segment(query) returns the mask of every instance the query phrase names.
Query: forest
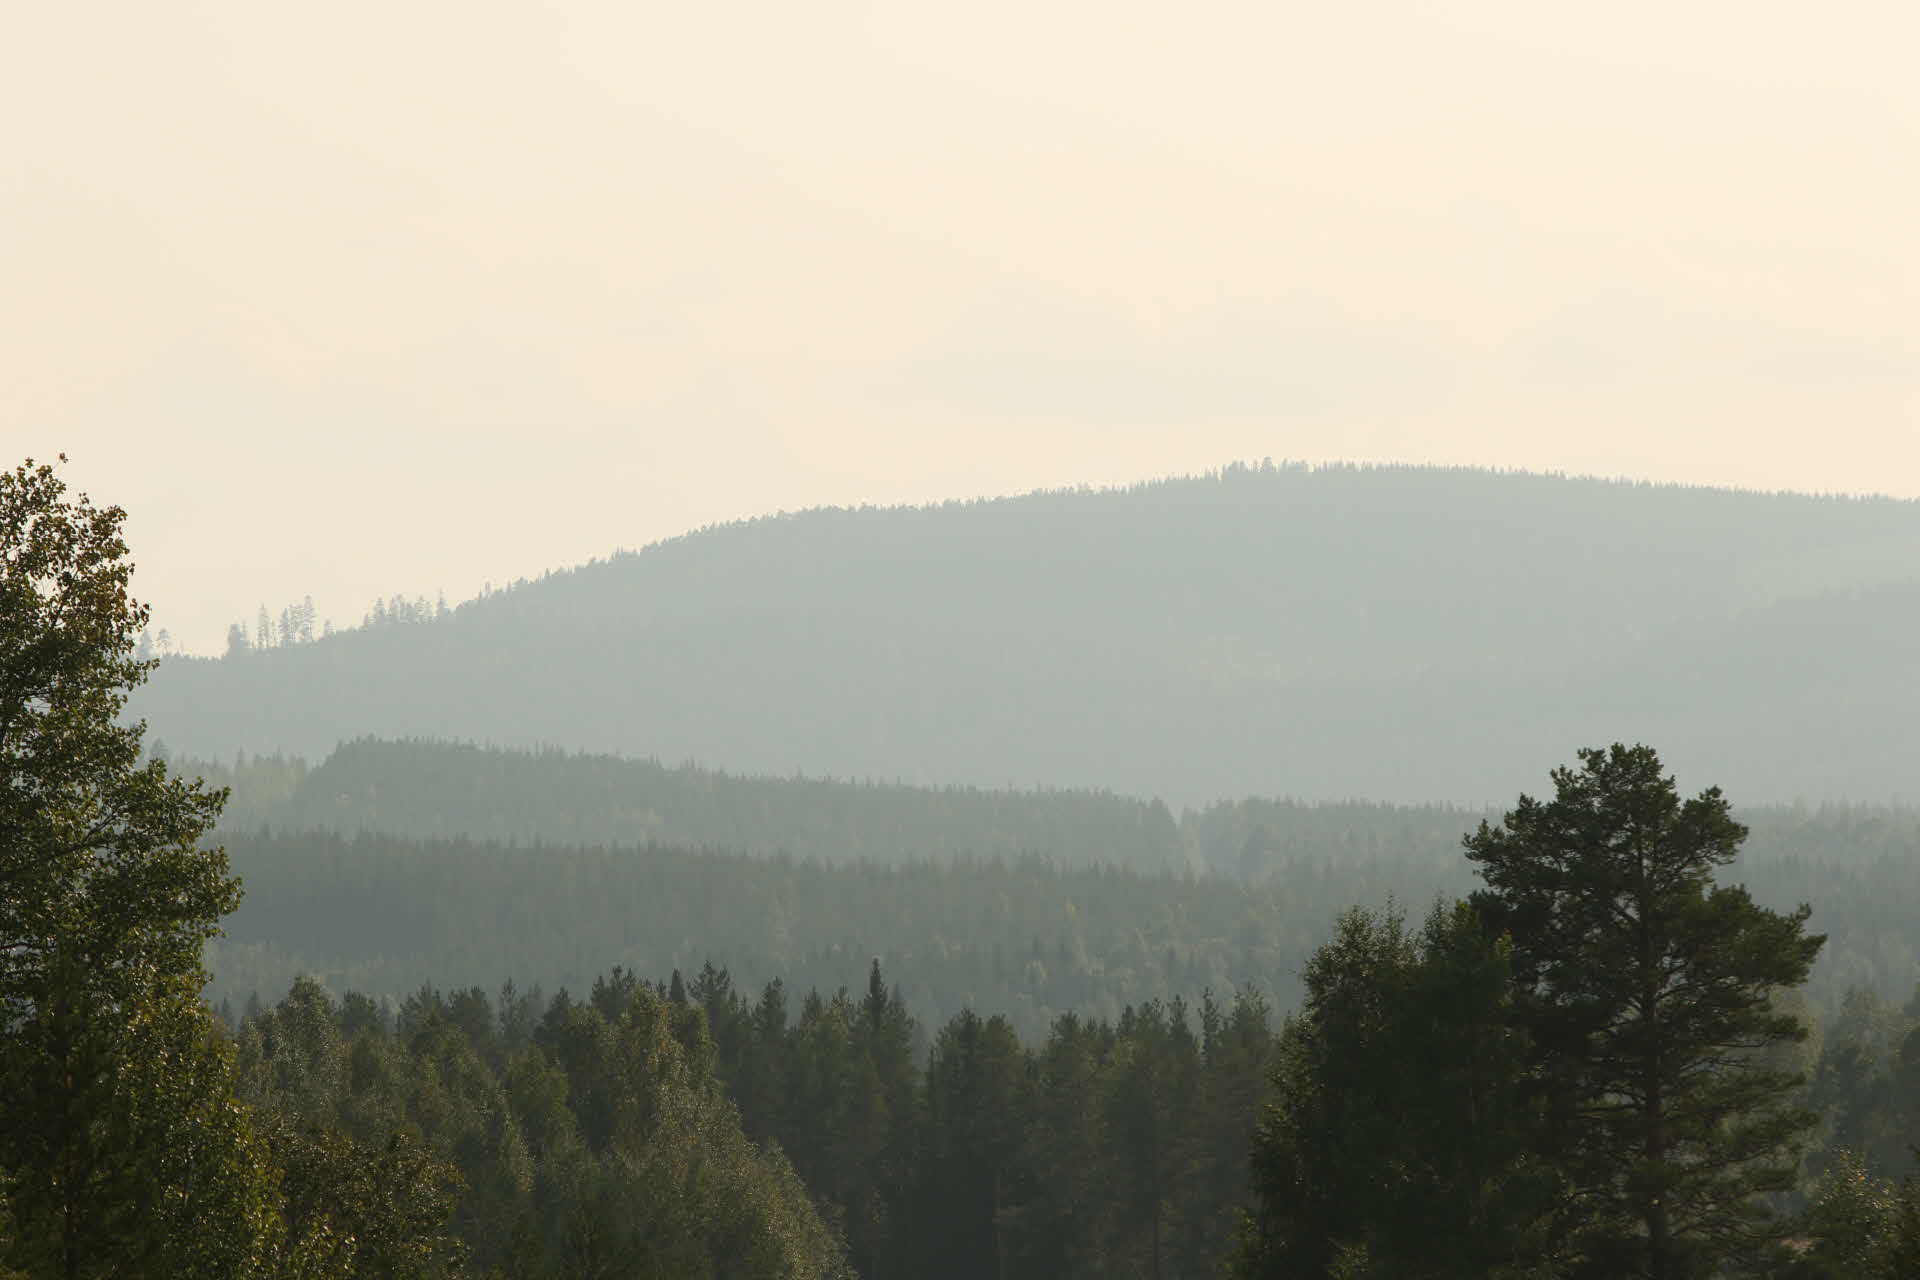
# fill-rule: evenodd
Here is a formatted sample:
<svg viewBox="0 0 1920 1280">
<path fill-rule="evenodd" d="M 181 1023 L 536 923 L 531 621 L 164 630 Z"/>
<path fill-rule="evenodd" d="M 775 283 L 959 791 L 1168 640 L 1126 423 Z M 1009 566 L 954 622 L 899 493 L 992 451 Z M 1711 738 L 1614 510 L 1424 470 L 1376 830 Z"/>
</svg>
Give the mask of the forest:
<svg viewBox="0 0 1920 1280">
<path fill-rule="evenodd" d="M 379 998 L 400 999 L 422 983 L 491 989 L 503 980 L 577 987 L 614 964 L 651 976 L 721 962 L 743 981 L 826 991 L 858 981 L 869 958 L 880 957 L 922 1018 L 942 1021 L 966 1006 L 1003 1013 L 1029 1038 L 1062 1012 L 1114 1019 L 1125 1005 L 1256 986 L 1281 1010 L 1296 1006 L 1303 963 L 1341 909 L 1396 900 L 1413 913 L 1475 887 L 1459 840 L 1492 811 L 1247 798 L 1184 811 L 1109 793 L 942 788 L 742 776 L 600 755 L 361 739 L 311 768 L 295 757 L 179 762 L 185 772 L 233 789 L 220 835 L 249 892 L 209 954 L 217 1000 L 273 995 L 304 973 Z M 1806 989 L 1816 1008 L 1829 1012 L 1855 986 L 1897 1005 L 1920 984 L 1920 946 L 1907 905 L 1920 899 L 1920 810 L 1888 804 L 1748 807 L 1739 878 L 1765 903 L 1812 902 L 1829 943 Z"/>
<path fill-rule="evenodd" d="M 753 1171 L 774 1183 L 797 1176 L 846 1250 L 846 1263 L 862 1276 L 1169 1276 L 1326 1274 L 1325 1268 L 1274 1270 L 1244 1258 L 1256 1123 L 1312 1041 L 1309 1021 L 1280 1015 L 1257 990 L 1129 1005 L 1113 1020 L 1063 1013 L 1038 1035 L 1022 1036 L 1006 1018 L 965 1009 L 929 1029 L 873 963 L 864 984 L 798 997 L 778 979 L 754 993 L 714 966 L 651 983 L 616 968 L 578 993 L 421 987 L 396 1004 L 299 980 L 276 1005 L 255 1004 L 236 1020 L 242 1094 L 265 1108 L 375 1139 L 400 1116 L 468 1189 L 439 1246 L 504 1275 L 654 1274 L 635 1262 L 592 1261 L 645 1253 L 634 1237 L 597 1238 L 589 1227 L 608 1193 L 605 1153 L 621 1120 L 619 1045 L 648 1026 L 712 1097 L 729 1100 L 746 1137 L 785 1158 Z M 1864 1188 L 1897 1204 L 1890 1187 L 1917 1171 L 1908 1141 L 1920 1123 L 1920 988 L 1902 1008 L 1857 991 L 1819 1038 L 1792 1046 L 1790 1066 L 1806 1076 L 1805 1102 L 1818 1117 L 1801 1183 L 1801 1229 L 1826 1232 L 1828 1258 L 1776 1259 L 1763 1275 L 1900 1275 L 1893 1262 L 1866 1262 L 1874 1221 L 1847 1198 Z M 1461 1247 L 1450 1269 L 1375 1262 L 1377 1275 L 1495 1275 L 1482 1255 Z M 1362 915 L 1362 928 L 1386 933 L 1404 922 Z M 649 1203 L 639 1221 L 671 1220 L 672 1208 Z M 1457 1241 L 1464 1219 L 1425 1238 Z M 753 1199 L 750 1212 L 776 1214 L 778 1201 Z M 628 1187 L 622 1205 L 643 1203 L 645 1187 Z M 724 1158 L 750 1164 L 733 1138 Z"/>
<path fill-rule="evenodd" d="M 153 672 L 119 509 L 70 496 L 55 467 L 23 463 L 0 480 L 0 1277 L 386 1278 L 1128 1276 L 1897 1279 L 1920 1271 L 1920 1002 L 1910 927 L 1920 815 L 1898 804 L 1735 805 L 1642 743 L 1535 761 L 1549 786 L 1489 810 L 1247 798 L 1180 809 L 1114 792 L 768 777 L 615 756 L 359 737 L 318 763 L 271 752 L 205 765 L 149 740 L 128 699 Z M 354 642 L 353 631 L 307 641 L 290 612 L 287 651 Z M 428 633 L 448 620 L 438 611 L 369 631 Z"/>
</svg>

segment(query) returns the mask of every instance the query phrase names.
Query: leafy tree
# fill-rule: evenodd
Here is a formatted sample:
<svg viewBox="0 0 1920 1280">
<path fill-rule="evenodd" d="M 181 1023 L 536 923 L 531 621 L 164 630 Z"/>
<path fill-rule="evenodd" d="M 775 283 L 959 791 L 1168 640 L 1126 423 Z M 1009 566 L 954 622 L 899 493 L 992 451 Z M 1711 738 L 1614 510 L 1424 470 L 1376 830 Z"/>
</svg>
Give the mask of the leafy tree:
<svg viewBox="0 0 1920 1280">
<path fill-rule="evenodd" d="M 1920 1272 L 1920 1182 L 1910 1177 L 1898 1186 L 1873 1176 L 1855 1154 L 1843 1150 L 1815 1185 L 1802 1228 L 1810 1246 L 1784 1273 L 1793 1280 L 1907 1280 Z"/>
<path fill-rule="evenodd" d="M 458 1177 L 418 1139 L 396 1131 L 380 1149 L 371 1151 L 337 1128 L 300 1124 L 287 1117 L 276 1117 L 268 1131 L 276 1160 L 284 1170 L 285 1191 L 284 1210 L 289 1228 L 289 1256 L 308 1272 L 324 1277 L 422 1280 L 458 1274 L 464 1251 L 460 1243 L 440 1231 L 457 1204 Z"/>
<path fill-rule="evenodd" d="M 1531 1070 L 1547 1113 L 1546 1154 L 1566 1179 L 1563 1228 L 1578 1274 L 1680 1280 L 1760 1257 L 1778 1234 L 1760 1196 L 1792 1187 L 1798 1148 L 1815 1118 L 1794 1103 L 1801 1077 L 1762 1064 L 1762 1053 L 1808 1034 L 1798 1018 L 1776 1011 L 1771 997 L 1802 984 L 1825 938 L 1804 933 L 1809 907 L 1784 915 L 1757 906 L 1744 887 L 1715 885 L 1713 871 L 1731 862 L 1745 834 L 1717 787 L 1683 802 L 1652 749 L 1619 745 L 1580 752 L 1581 768 L 1554 771 L 1555 797 L 1543 802 L 1523 795 L 1500 827 L 1484 823 L 1463 843 L 1488 885 L 1472 899 L 1490 928 L 1510 938 L 1518 1024 L 1532 1040 Z"/>
<path fill-rule="evenodd" d="M 13 1222 L 4 1250 L 34 1273 L 74 1277 L 126 1273 L 237 1275 L 261 1255 L 272 1183 L 244 1118 L 232 1112 L 229 1061 L 200 1002 L 200 949 L 239 898 L 223 852 L 198 847 L 225 795 L 170 777 L 162 760 L 140 761 L 143 725 L 118 723 L 128 693 L 157 663 L 134 656 L 149 611 L 131 597 L 123 511 L 71 497 L 52 467 L 29 462 L 0 474 L 0 1115 L 0 1156 Z M 182 1234 L 187 1209 L 212 1215 L 218 1229 Z"/>
<path fill-rule="evenodd" d="M 835 1276 L 844 1269 L 840 1244 L 817 1217 L 799 1178 L 780 1152 L 756 1149 L 741 1132 L 737 1112 L 719 1091 L 700 1011 L 674 1006 L 647 983 L 597 983 L 600 996 L 624 992 L 610 1020 L 595 1003 L 568 1006 L 546 1021 L 544 1044 L 567 1079 L 570 1104 L 591 1153 L 562 1178 L 551 1245 L 560 1275 L 572 1276 Z M 521 1096 L 539 1092 L 522 1068 Z"/>
<path fill-rule="evenodd" d="M 490 1209 L 494 1221 L 512 1221 L 495 1197 L 458 1195 L 462 1178 L 441 1154 L 488 1125 L 473 1112 L 499 1118 L 508 1110 L 491 1077 L 482 1070 L 484 1096 L 478 1107 L 462 1094 L 459 1068 L 438 1071 L 435 1056 L 471 1057 L 473 1050 L 461 1039 L 450 1056 L 433 1026 L 420 1033 L 423 1052 L 390 1055 L 366 1039 L 348 1044 L 333 1000 L 315 981 L 302 978 L 274 1008 L 246 1021 L 239 1036 L 239 1094 L 262 1113 L 274 1163 L 283 1173 L 282 1214 L 288 1237 L 287 1254 L 320 1276 L 436 1276 L 455 1266 L 465 1249 L 443 1229 L 456 1210 Z M 494 1172 L 487 1144 L 480 1140 L 465 1151 L 469 1182 Z"/>
</svg>

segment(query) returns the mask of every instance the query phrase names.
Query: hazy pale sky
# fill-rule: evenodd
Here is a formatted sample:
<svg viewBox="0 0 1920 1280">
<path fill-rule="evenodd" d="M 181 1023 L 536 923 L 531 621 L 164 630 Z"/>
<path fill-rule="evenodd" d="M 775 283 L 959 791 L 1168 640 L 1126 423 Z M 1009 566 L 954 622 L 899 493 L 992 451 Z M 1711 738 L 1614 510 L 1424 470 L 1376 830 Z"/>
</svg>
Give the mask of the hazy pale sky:
<svg viewBox="0 0 1920 1280">
<path fill-rule="evenodd" d="M 1195 471 L 1236 458 L 1432 460 L 1771 487 L 1920 494 L 1920 9 L 1909 3 L 1126 3 L 362 3 L 64 3 L 14 6 L 0 56 L 0 436 L 11 459 L 67 451 L 75 484 L 129 508 L 142 596 L 188 648 L 217 652 L 228 621 L 311 594 L 323 616 L 355 622 L 376 593 L 450 596 L 736 516 L 827 503 L 913 501 Z"/>
</svg>

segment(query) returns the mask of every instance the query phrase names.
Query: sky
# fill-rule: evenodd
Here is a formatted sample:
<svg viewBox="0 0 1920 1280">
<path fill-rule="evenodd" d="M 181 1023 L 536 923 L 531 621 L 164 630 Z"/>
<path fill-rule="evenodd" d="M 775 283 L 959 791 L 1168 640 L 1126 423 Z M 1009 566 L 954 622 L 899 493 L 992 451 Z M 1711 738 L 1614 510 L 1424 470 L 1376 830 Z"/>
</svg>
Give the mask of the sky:
<svg viewBox="0 0 1920 1280">
<path fill-rule="evenodd" d="M 1771 488 L 1920 495 L 1920 235 L 1920 9 L 1908 3 L 1238 3 L 596 3 L 66 3 L 10 14 L 0 70 L 0 456 L 68 456 L 71 484 L 128 509 L 138 592 L 186 650 L 218 652 L 229 622 L 311 595 L 321 616 L 353 624 L 378 594 L 470 596 L 482 588 L 727 519 L 823 504 L 916 502 L 1194 472 L 1237 459 L 1432 461 Z"/>
</svg>

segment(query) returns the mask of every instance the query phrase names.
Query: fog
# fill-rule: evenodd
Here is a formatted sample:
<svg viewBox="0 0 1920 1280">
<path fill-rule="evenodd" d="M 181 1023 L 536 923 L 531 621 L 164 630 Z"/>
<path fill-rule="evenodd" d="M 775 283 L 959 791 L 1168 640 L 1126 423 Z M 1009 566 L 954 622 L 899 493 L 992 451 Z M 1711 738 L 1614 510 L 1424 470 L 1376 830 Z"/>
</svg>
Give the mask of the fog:
<svg viewBox="0 0 1920 1280">
<path fill-rule="evenodd" d="M 1907 56 L 1920 34 L 1910 5 L 1616 5 L 1591 18 L 1525 5 L 805 5 L 261 5 L 39 5 L 14 16 L 0 68 L 9 160 L 0 179 L 0 427 L 16 454 L 69 452 L 76 481 L 127 505 L 155 618 L 187 649 L 218 653 L 226 624 L 261 602 L 313 593 L 324 616 L 355 623 L 375 595 L 479 588 L 734 517 L 828 503 L 923 501 L 1192 471 L 1241 457 L 1435 461 L 1802 490 L 1920 492 L 1915 310 L 1920 113 Z"/>
</svg>

